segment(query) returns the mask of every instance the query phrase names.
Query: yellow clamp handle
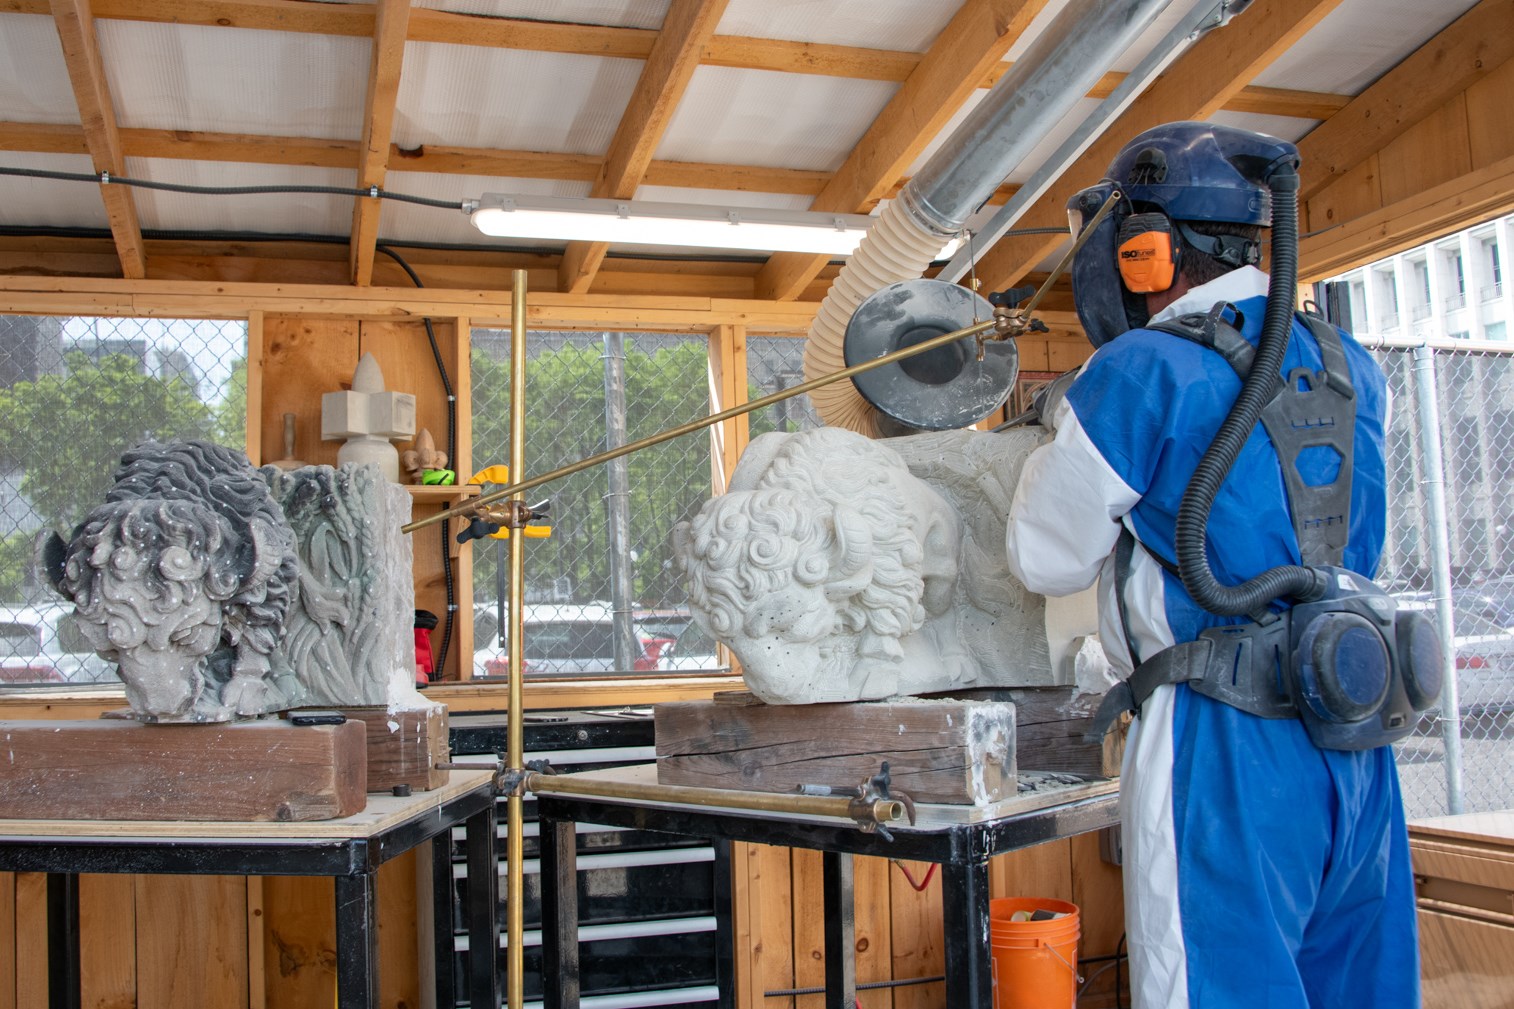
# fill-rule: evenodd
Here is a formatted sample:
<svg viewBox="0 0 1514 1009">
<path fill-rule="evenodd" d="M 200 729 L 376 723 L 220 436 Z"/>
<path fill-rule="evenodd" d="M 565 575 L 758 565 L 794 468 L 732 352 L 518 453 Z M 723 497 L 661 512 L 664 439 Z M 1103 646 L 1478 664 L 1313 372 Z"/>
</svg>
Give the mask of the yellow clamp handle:
<svg viewBox="0 0 1514 1009">
<path fill-rule="evenodd" d="M 467 482 L 472 485 L 496 484 L 503 486 L 510 483 L 509 466 L 501 464 L 489 466 L 475 474 Z M 523 527 L 524 538 L 543 539 L 550 537 L 552 530 L 551 525 L 532 525 Z M 502 527 L 490 535 L 490 538 L 508 540 L 510 536 L 510 529 Z"/>
</svg>

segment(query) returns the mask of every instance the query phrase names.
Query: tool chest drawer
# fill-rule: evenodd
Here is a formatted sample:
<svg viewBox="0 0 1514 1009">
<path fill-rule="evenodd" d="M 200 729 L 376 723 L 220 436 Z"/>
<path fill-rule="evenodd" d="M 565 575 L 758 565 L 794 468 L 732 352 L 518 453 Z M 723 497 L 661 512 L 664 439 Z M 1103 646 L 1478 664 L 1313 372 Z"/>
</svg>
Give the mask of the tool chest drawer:
<svg viewBox="0 0 1514 1009">
<path fill-rule="evenodd" d="M 717 948 L 716 886 L 729 887 L 729 875 L 710 840 L 580 823 L 577 827 L 581 994 L 600 1009 L 714 1006 L 717 998 L 717 960 L 730 954 Z M 523 730 L 526 761 L 544 759 L 562 773 L 655 760 L 651 713 L 574 711 L 530 714 Z M 528 797 L 524 805 L 523 849 L 524 991 L 529 1005 L 540 1000 L 542 964 L 540 851 L 534 801 Z M 504 715 L 458 715 L 451 718 L 450 737 L 454 761 L 493 762 L 508 747 Z M 456 991 L 462 992 L 470 954 L 463 916 L 468 880 L 461 832 L 454 836 L 449 884 L 435 899 L 449 902 L 457 954 L 453 965 Z M 498 960 L 501 988 L 505 989 L 507 902 L 505 798 L 498 807 L 500 956 Z"/>
</svg>

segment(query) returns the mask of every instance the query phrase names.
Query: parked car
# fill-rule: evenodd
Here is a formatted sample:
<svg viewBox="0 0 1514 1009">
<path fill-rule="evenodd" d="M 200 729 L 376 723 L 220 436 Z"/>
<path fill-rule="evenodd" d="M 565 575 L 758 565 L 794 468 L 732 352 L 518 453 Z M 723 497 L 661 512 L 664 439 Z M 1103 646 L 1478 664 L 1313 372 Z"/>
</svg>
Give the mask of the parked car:
<svg viewBox="0 0 1514 1009">
<path fill-rule="evenodd" d="M 653 610 L 640 612 L 636 617 L 637 627 L 655 640 L 665 640 L 669 643 L 661 649 L 658 668 L 683 671 L 722 670 L 728 668 L 720 663 L 715 640 L 694 620 L 687 610 Z"/>
<path fill-rule="evenodd" d="M 1514 628 L 1506 626 L 1486 615 L 1485 601 L 1475 593 L 1467 592 L 1455 596 L 1452 612 L 1459 707 L 1464 721 L 1496 721 L 1514 711 Z M 1396 596 L 1400 609 L 1434 610 L 1435 604 L 1430 593 L 1401 593 Z"/>
<path fill-rule="evenodd" d="M 59 603 L 34 606 L 0 606 L 0 684 L 119 683 L 115 664 L 99 657 L 79 632 L 72 606 Z"/>
<path fill-rule="evenodd" d="M 582 604 L 527 604 L 523 613 L 523 664 L 526 675 L 568 675 L 601 674 L 620 672 L 616 667 L 614 641 L 614 612 L 607 603 Z M 507 676 L 508 672 L 508 653 L 504 641 L 493 631 L 497 624 L 492 603 L 481 607 L 489 614 L 482 622 L 491 632 L 487 638 L 477 634 L 473 676 L 478 678 Z M 661 668 L 662 651 L 672 643 L 672 638 L 659 638 L 637 626 L 635 630 L 638 649 L 631 672 L 650 672 Z"/>
</svg>

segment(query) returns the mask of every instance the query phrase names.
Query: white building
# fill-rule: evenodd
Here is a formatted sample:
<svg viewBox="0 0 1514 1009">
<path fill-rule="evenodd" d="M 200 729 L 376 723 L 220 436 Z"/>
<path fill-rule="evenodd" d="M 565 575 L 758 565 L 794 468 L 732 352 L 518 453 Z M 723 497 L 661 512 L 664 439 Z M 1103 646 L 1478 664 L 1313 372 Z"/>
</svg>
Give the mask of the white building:
<svg viewBox="0 0 1514 1009">
<path fill-rule="evenodd" d="M 1348 285 L 1339 307 L 1349 306 L 1350 321 L 1337 320 L 1360 336 L 1390 341 L 1446 338 L 1502 342 L 1510 339 L 1510 324 L 1514 319 L 1514 284 L 1509 283 L 1514 265 L 1514 214 L 1482 224 L 1343 274 L 1328 282 Z"/>
</svg>

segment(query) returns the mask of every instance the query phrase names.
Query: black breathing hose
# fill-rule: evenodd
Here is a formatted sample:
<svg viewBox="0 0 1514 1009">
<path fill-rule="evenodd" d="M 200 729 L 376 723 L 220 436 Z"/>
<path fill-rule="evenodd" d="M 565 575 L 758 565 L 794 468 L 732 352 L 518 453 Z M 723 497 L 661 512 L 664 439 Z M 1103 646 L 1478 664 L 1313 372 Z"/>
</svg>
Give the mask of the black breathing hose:
<svg viewBox="0 0 1514 1009">
<path fill-rule="evenodd" d="M 1237 586 L 1223 585 L 1212 572 L 1206 550 L 1207 523 L 1218 492 L 1281 380 L 1280 371 L 1291 334 L 1298 262 L 1297 171 L 1291 160 L 1275 167 L 1267 178 L 1272 197 L 1271 278 L 1262 331 L 1254 361 L 1235 402 L 1194 472 L 1182 499 L 1175 526 L 1175 546 L 1182 585 L 1196 603 L 1211 613 L 1227 616 L 1251 615 L 1282 596 L 1304 601 L 1320 598 L 1325 588 L 1322 574 L 1298 564 L 1274 567 Z"/>
</svg>

